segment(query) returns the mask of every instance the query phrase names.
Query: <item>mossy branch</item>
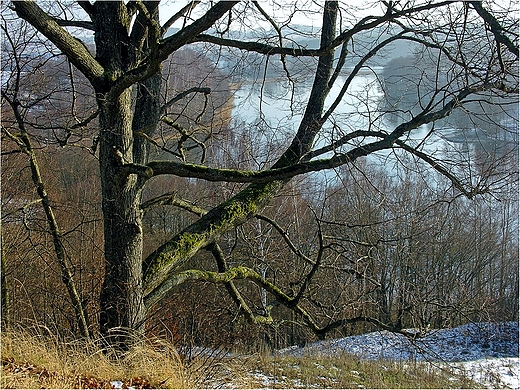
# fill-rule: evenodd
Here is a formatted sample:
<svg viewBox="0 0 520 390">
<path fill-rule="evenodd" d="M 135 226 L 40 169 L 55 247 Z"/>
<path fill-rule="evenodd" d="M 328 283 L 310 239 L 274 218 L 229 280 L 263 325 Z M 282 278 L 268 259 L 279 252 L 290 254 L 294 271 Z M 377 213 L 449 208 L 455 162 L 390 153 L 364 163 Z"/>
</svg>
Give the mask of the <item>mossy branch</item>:
<svg viewBox="0 0 520 390">
<path fill-rule="evenodd" d="M 141 204 L 141 208 L 145 211 L 155 206 L 168 205 L 176 206 L 191 212 L 201 217 L 208 212 L 204 209 L 184 199 L 179 198 L 173 193 L 167 193 L 145 201 Z"/>
<path fill-rule="evenodd" d="M 249 306 L 236 286 L 233 281 L 230 281 L 225 284 L 226 289 L 238 308 L 246 314 L 249 321 L 255 324 L 272 324 L 274 321 L 270 313 L 272 306 L 266 307 L 263 315 L 255 314 Z M 218 244 L 214 243 L 208 247 L 216 260 L 219 272 L 227 272 L 229 269 L 224 253 Z"/>
<path fill-rule="evenodd" d="M 275 181 L 270 183 L 260 184 L 252 184 L 235 196 L 206 213 L 196 222 L 175 236 L 152 253 L 143 263 L 144 287 L 145 295 L 156 294 L 154 290 L 159 289 L 163 295 L 167 292 L 161 285 L 171 277 L 175 277 L 175 271 L 194 255 L 198 251 L 216 240 L 224 233 L 241 224 L 261 211 L 279 191 L 283 186 L 285 182 Z"/>
<path fill-rule="evenodd" d="M 145 297 L 145 306 L 149 309 L 162 298 L 161 290 L 168 291 L 177 286 L 188 281 L 204 281 L 217 284 L 225 284 L 233 287 L 233 281 L 238 280 L 249 280 L 275 296 L 278 302 L 292 310 L 297 314 L 301 316 L 304 325 L 308 327 L 316 334 L 321 337 L 333 330 L 344 325 L 361 322 L 368 322 L 382 329 L 402 334 L 410 338 L 416 338 L 424 336 L 421 332 L 412 332 L 401 329 L 392 325 L 388 325 L 374 318 L 366 316 L 360 316 L 336 320 L 324 326 L 320 326 L 312 317 L 308 312 L 296 303 L 297 299 L 286 294 L 277 286 L 267 280 L 254 270 L 248 267 L 238 266 L 229 269 L 223 272 L 207 271 L 192 269 L 181 272 L 170 276 L 167 280 L 161 287 Z M 274 321 L 268 312 L 265 316 L 259 315 L 255 315 L 247 305 L 243 306 L 251 321 L 257 324 L 270 324 Z M 234 299 L 241 305 L 245 302 L 237 291 L 238 295 L 234 295 Z"/>
<path fill-rule="evenodd" d="M 145 304 L 148 309 L 162 298 L 162 291 L 168 291 L 174 287 L 189 281 L 201 280 L 213 283 L 226 284 L 236 280 L 248 279 L 288 303 L 292 299 L 287 295 L 278 287 L 265 279 L 256 271 L 248 267 L 240 266 L 231 268 L 224 272 L 206 271 L 194 269 L 179 272 L 169 276 L 169 277 L 161 286 L 145 296 Z"/>
</svg>

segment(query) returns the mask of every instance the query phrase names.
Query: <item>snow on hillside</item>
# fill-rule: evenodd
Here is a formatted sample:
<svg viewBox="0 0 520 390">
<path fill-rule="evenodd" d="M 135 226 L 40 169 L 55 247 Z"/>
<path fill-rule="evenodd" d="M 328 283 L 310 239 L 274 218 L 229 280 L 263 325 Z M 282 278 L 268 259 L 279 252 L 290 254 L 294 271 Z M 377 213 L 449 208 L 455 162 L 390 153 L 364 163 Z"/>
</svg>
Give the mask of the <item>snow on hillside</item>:
<svg viewBox="0 0 520 390">
<path fill-rule="evenodd" d="M 409 361 L 426 361 L 444 365 L 461 372 L 488 388 L 503 388 L 520 389 L 519 330 L 518 322 L 506 322 L 504 323 L 473 323 L 450 329 L 431 330 L 423 339 L 409 340 L 405 336 L 384 331 L 375 332 L 333 340 L 316 342 L 303 347 L 289 347 L 276 352 L 281 355 L 301 356 L 308 355 L 312 356 L 345 353 L 351 354 L 363 359 L 383 359 Z"/>
<path fill-rule="evenodd" d="M 402 335 L 385 331 L 381 331 L 327 341 L 321 341 L 310 344 L 304 347 L 291 347 L 279 350 L 277 354 L 297 356 L 323 354 L 328 355 L 339 352 L 355 355 L 364 359 L 383 359 L 417 361 L 443 361 L 447 362 L 476 360 L 487 358 L 510 357 L 518 357 L 519 328 L 517 322 L 507 322 L 503 323 L 472 323 L 451 329 L 432 330 L 423 338 L 411 340 Z"/>
</svg>

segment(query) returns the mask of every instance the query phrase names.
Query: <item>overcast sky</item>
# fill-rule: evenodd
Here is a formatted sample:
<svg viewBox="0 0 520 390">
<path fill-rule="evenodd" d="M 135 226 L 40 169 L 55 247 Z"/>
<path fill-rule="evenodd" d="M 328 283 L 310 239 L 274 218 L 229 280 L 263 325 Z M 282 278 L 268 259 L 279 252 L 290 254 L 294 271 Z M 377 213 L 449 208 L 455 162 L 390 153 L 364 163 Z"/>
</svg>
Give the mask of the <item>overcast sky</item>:
<svg viewBox="0 0 520 390">
<path fill-rule="evenodd" d="M 265 11 L 275 20 L 280 24 L 288 20 L 289 15 L 293 15 L 291 19 L 291 24 L 297 24 L 321 27 L 321 20 L 322 16 L 320 10 L 322 6 L 321 2 L 310 0 L 302 0 L 288 1 L 290 0 L 274 1 L 271 0 L 259 2 Z M 160 5 L 161 9 L 161 22 L 163 23 L 172 15 L 183 7 L 187 3 L 176 0 L 163 0 Z M 369 3 L 375 2 L 358 0 L 341 1 L 347 10 L 356 7 L 366 8 Z M 199 17 L 207 6 L 200 4 L 194 11 L 193 17 Z M 262 27 L 267 27 L 269 23 L 265 20 L 261 22 Z M 179 21 L 174 27 L 182 27 L 182 21 Z M 366 10 L 359 10 L 360 14 L 367 14 Z M 380 7 L 377 7 L 380 13 Z"/>
<path fill-rule="evenodd" d="M 283 1 L 260 1 L 261 6 L 277 21 L 281 21 L 286 18 L 293 10 L 292 2 L 285 0 Z M 161 12 L 161 22 L 165 22 L 168 18 L 183 7 L 187 2 L 175 0 L 164 0 L 160 2 Z M 312 13 L 308 12 L 303 13 L 297 11 L 293 18 L 294 23 L 305 24 L 320 23 L 319 14 L 311 18 Z M 313 1 L 309 0 L 299 0 L 297 4 L 298 9 L 307 11 L 311 9 L 315 11 L 319 9 Z M 200 16 L 202 10 L 206 9 L 205 5 L 201 4 L 195 8 L 193 16 L 196 17 Z M 180 22 L 176 27 L 182 27 L 182 22 Z"/>
</svg>

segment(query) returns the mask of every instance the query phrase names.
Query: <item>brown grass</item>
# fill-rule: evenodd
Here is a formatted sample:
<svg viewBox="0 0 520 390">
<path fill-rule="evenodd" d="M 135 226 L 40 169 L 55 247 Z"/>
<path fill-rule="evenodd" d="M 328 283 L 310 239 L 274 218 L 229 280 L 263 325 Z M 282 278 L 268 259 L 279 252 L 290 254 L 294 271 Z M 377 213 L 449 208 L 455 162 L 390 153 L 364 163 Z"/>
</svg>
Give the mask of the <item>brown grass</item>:
<svg viewBox="0 0 520 390">
<path fill-rule="evenodd" d="M 399 388 L 475 388 L 479 386 L 462 375 L 456 375 L 448 369 L 443 370 L 426 363 L 409 363 L 385 361 L 364 361 L 352 356 L 344 354 L 333 356 L 275 357 L 267 354 L 258 354 L 245 356 L 229 355 L 223 350 L 204 352 L 188 362 L 183 363 L 172 344 L 159 339 L 137 343 L 126 353 L 116 352 L 112 350 L 102 350 L 100 340 L 93 342 L 76 341 L 67 343 L 58 341 L 47 333 L 14 331 L 2 333 L 2 366 L 0 387 L 5 389 L 60 388 L 111 388 L 110 381 L 122 381 L 124 389 L 130 386 L 140 388 L 230 388 L 252 389 L 257 388 L 348 388 L 352 389 Z"/>
<path fill-rule="evenodd" d="M 367 361 L 345 354 L 339 354 L 335 356 L 274 357 L 257 355 L 239 358 L 231 358 L 213 366 L 213 370 L 218 370 L 218 374 L 205 381 L 199 382 L 199 387 L 208 388 L 225 388 L 256 389 L 260 388 L 281 389 L 317 389 L 322 388 L 353 389 L 443 389 L 482 388 L 480 386 L 463 375 L 456 374 L 446 367 L 435 366 L 428 363 L 410 363 L 386 361 Z"/>
<path fill-rule="evenodd" d="M 461 375 L 456 375 L 448 369 L 441 370 L 440 368 L 428 363 L 413 363 L 390 361 L 377 361 L 363 360 L 351 355 L 339 353 L 334 356 L 314 356 L 292 357 L 285 356 L 271 357 L 261 357 L 250 363 L 259 372 L 264 375 L 257 375 L 249 384 L 250 388 L 260 387 L 265 385 L 265 376 L 269 377 L 270 388 L 327 388 L 350 389 L 400 389 L 405 388 L 422 389 L 479 388 L 478 384 Z"/>
<path fill-rule="evenodd" d="M 32 388 L 75 388 L 111 388 L 110 381 L 122 381 L 125 386 L 133 386 L 137 388 L 186 388 L 187 384 L 184 378 L 184 370 L 178 355 L 172 346 L 160 340 L 137 343 L 127 352 L 103 351 L 99 346 L 100 342 L 77 341 L 66 343 L 58 341 L 47 335 L 11 331 L 2 334 L 1 347 L 2 355 L 1 388 L 27 389 Z"/>
</svg>

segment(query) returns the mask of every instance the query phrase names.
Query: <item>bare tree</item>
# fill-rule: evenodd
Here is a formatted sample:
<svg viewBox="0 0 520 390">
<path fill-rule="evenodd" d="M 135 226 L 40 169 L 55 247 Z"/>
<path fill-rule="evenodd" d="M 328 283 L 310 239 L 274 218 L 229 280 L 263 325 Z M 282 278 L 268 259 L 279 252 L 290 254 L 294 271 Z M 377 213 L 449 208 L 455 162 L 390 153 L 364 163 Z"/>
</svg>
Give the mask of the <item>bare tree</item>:
<svg viewBox="0 0 520 390">
<path fill-rule="evenodd" d="M 82 137 L 72 132 L 85 126 L 96 116 L 91 116 L 84 121 L 67 129 L 67 125 L 72 117 L 77 120 L 77 98 L 75 89 L 79 87 L 79 82 L 71 88 L 71 85 L 59 86 L 59 82 L 53 82 L 46 77 L 42 69 L 51 64 L 55 66 L 64 64 L 55 60 L 55 56 L 49 56 L 46 52 L 34 53 L 36 45 L 27 35 L 27 23 L 20 23 L 14 32 L 7 29 L 7 21 L 2 17 L 2 31 L 5 39 L 4 44 L 9 55 L 9 60 L 4 61 L 2 71 L 9 75 L 2 86 L 2 110 L 5 115 L 2 122 L 2 133 L 4 144 L 8 146 L 5 155 L 20 153 L 26 156 L 32 183 L 38 199 L 30 201 L 18 209 L 23 215 L 36 204 L 41 204 L 47 229 L 43 228 L 51 236 L 55 259 L 61 274 L 61 278 L 67 290 L 68 296 L 75 314 L 75 323 L 72 327 L 78 326 L 81 336 L 90 337 L 89 320 L 76 279 L 73 262 L 66 250 L 64 232 L 60 226 L 53 203 L 49 194 L 49 183 L 45 181 L 35 147 L 31 138 L 41 141 L 45 144 L 54 141 L 65 142 L 72 137 L 77 141 Z M 53 121 L 49 122 L 37 115 L 38 106 L 55 99 L 57 105 Z M 72 90 L 73 97 L 72 102 L 72 111 L 60 104 L 60 95 L 67 94 Z M 65 116 L 65 126 L 58 125 L 58 116 Z M 52 139 L 40 136 L 43 132 L 55 133 Z M 4 256 L 3 251 L 2 260 L 2 274 L 5 279 Z M 26 226 L 29 218 L 23 217 Z M 31 135 L 28 128 L 36 132 Z M 14 199 L 23 202 L 28 200 Z M 6 297 L 6 306 L 9 306 Z"/>
<path fill-rule="evenodd" d="M 423 168 L 409 173 L 401 180 L 390 180 L 379 168 L 368 166 L 361 171 L 343 171 L 340 183 L 330 188 L 324 204 L 325 212 L 322 221 L 325 236 L 330 246 L 329 269 L 341 275 L 342 285 L 349 286 L 343 293 L 340 306 L 351 309 L 355 313 L 365 313 L 397 328 L 425 329 L 459 325 L 468 321 L 513 320 L 517 317 L 514 305 L 508 313 L 502 311 L 504 303 L 514 299 L 515 273 L 504 290 L 502 267 L 507 264 L 506 269 L 513 266 L 512 260 L 518 252 L 518 243 L 511 228 L 516 223 L 501 220 L 506 214 L 515 219 L 509 212 L 509 196 L 503 196 L 503 202 L 482 201 L 474 202 L 460 196 L 453 196 L 449 188 L 442 186 L 431 187 L 436 176 L 426 174 Z M 504 235 L 508 237 L 507 254 L 503 250 L 502 242 Z"/>
<path fill-rule="evenodd" d="M 518 92 L 517 68 L 518 54 L 516 22 L 509 19 L 506 12 L 478 2 L 383 2 L 356 14 L 332 0 L 321 7 L 321 28 L 317 47 L 303 47 L 291 39 L 291 17 L 272 15 L 259 3 L 218 2 L 210 6 L 192 1 L 161 25 L 159 15 L 159 3 L 142 1 L 118 2 L 76 2 L 86 15 L 84 20 L 64 18 L 61 12 L 43 9 L 32 1 L 14 1 L 12 7 L 19 17 L 27 21 L 57 47 L 89 81 L 95 93 L 99 114 L 98 144 L 104 225 L 106 272 L 100 299 L 101 308 L 100 329 L 104 333 L 118 326 L 143 331 L 147 312 L 183 282 L 200 280 L 224 284 L 234 300 L 254 323 L 270 323 L 271 312 L 255 313 L 247 304 L 234 281 L 244 278 L 265 290 L 280 304 L 295 312 L 300 321 L 320 335 L 345 323 L 368 321 L 388 329 L 395 327 L 365 315 L 330 321 L 311 312 L 317 306 L 304 297 L 320 269 L 324 244 L 320 244 L 316 259 L 311 259 L 298 286 L 291 291 L 285 291 L 256 269 L 244 266 L 229 266 L 219 244 L 222 236 L 263 211 L 294 176 L 355 164 L 356 160 L 384 151 L 402 150 L 426 162 L 430 167 L 448 178 L 454 188 L 468 197 L 493 190 L 497 182 L 480 177 L 476 180 L 431 151 L 423 147 L 432 132 L 413 142 L 419 128 L 447 117 L 470 101 L 488 102 L 493 97 L 515 97 Z M 150 159 L 150 140 L 156 138 L 159 121 L 167 119 L 168 102 L 161 99 L 161 66 L 171 55 L 187 45 L 198 43 L 213 46 L 220 53 L 225 50 L 251 52 L 264 60 L 266 78 L 273 57 L 280 58 L 281 68 L 290 85 L 296 89 L 290 58 L 311 58 L 313 79 L 298 125 L 283 149 L 271 155 L 270 162 L 259 170 L 236 169 L 176 159 L 154 160 Z M 251 183 L 207 210 L 182 202 L 172 194 L 168 202 L 199 213 L 200 218 L 170 238 L 143 260 L 142 193 L 150 179 L 160 175 L 173 175 L 219 182 Z M 434 59 L 434 73 L 424 74 L 418 83 L 429 91 L 420 94 L 415 109 L 406 109 L 397 124 L 388 129 L 381 126 L 382 114 L 371 105 L 368 91 L 352 93 L 353 80 L 363 71 L 370 70 L 373 63 L 392 44 L 399 41 L 413 42 L 419 51 Z M 208 248 L 215 257 L 215 270 L 185 269 L 185 265 L 203 248 Z M 95 53 L 70 33 L 67 26 L 94 31 Z M 182 96 L 209 92 L 201 82 L 181 92 Z M 262 38 L 250 20 L 259 20 L 270 27 Z M 346 102 L 352 105 L 351 115 L 340 115 L 337 108 Z M 182 28 L 166 37 L 169 27 L 177 20 L 183 21 Z M 295 3 L 292 14 L 305 13 Z M 354 111 L 367 120 L 352 120 Z M 252 34 L 237 36 L 236 31 L 247 31 Z"/>
</svg>

